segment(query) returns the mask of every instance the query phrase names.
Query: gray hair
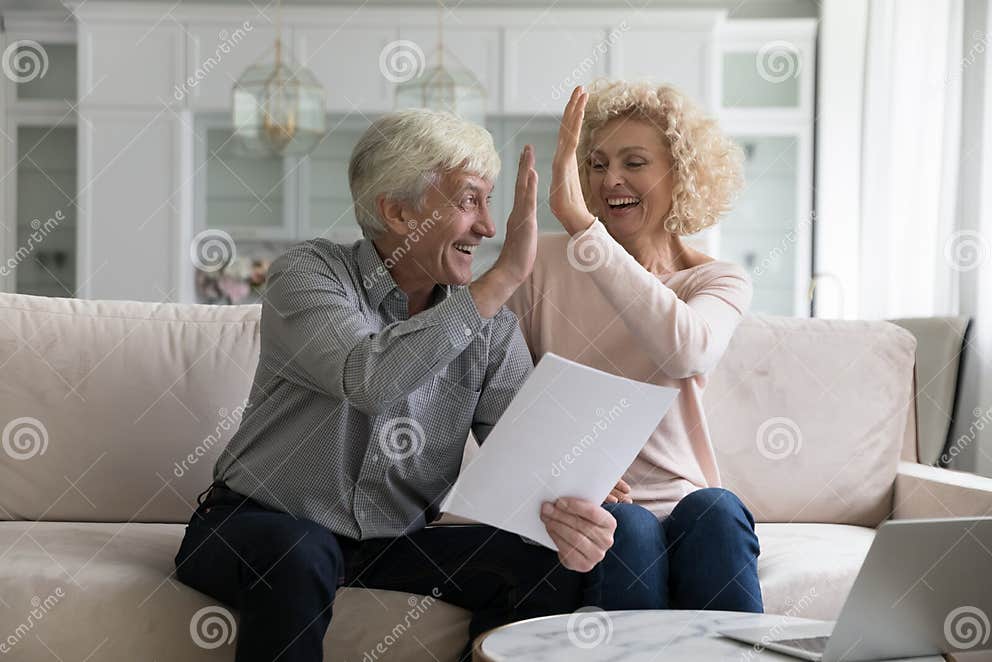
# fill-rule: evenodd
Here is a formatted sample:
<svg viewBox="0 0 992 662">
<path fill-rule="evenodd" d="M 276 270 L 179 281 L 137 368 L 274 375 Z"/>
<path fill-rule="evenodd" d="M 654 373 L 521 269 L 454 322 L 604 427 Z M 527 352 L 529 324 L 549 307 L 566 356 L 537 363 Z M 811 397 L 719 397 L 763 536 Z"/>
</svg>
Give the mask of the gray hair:
<svg viewBox="0 0 992 662">
<path fill-rule="evenodd" d="M 500 161 L 491 136 L 485 129 L 450 113 L 420 109 L 407 109 L 388 114 L 375 121 L 364 133 L 352 152 L 349 165 L 349 181 L 357 221 L 365 237 L 373 239 L 385 230 L 384 222 L 379 216 L 376 200 L 381 194 L 390 199 L 410 202 L 419 206 L 429 185 L 437 183 L 443 171 L 460 168 L 493 182 L 500 171 Z"/>
</svg>

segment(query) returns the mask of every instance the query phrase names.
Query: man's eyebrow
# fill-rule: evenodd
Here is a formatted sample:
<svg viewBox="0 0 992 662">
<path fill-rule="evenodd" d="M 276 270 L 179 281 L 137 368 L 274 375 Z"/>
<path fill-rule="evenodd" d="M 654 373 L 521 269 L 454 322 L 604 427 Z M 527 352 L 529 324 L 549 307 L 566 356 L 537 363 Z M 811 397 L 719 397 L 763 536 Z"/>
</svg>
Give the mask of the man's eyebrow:
<svg viewBox="0 0 992 662">
<path fill-rule="evenodd" d="M 471 182 L 464 182 L 458 190 L 460 194 L 461 193 L 467 191 L 471 191 L 478 194 L 483 194 L 484 192 L 482 188 L 476 184 Z M 495 188 L 494 185 L 486 195 L 490 195 Z"/>
</svg>

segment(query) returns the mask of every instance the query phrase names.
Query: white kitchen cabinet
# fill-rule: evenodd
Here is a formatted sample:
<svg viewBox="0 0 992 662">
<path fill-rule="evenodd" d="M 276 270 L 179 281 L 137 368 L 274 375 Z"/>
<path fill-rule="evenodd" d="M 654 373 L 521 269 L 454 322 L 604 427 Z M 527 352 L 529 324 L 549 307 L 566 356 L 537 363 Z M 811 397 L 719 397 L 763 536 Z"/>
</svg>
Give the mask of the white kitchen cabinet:
<svg viewBox="0 0 992 662">
<path fill-rule="evenodd" d="M 183 241 L 179 216 L 181 189 L 178 179 L 179 124 L 164 107 L 156 113 L 81 109 L 79 126 L 81 158 L 80 195 L 78 204 L 79 266 L 79 296 L 117 299 L 173 301 L 179 286 L 178 262 L 190 263 L 188 243 Z"/>
<path fill-rule="evenodd" d="M 174 98 L 189 97 L 189 106 L 197 110 L 229 111 L 232 104 L 232 90 L 235 83 L 247 68 L 264 58 L 274 63 L 275 27 L 256 19 L 232 20 L 192 25 L 187 30 L 186 48 L 187 52 L 185 75 L 180 83 L 172 92 Z M 284 28 L 282 45 L 287 55 L 291 53 L 290 31 Z"/>
<path fill-rule="evenodd" d="M 162 21 L 157 23 L 129 22 L 103 23 L 79 22 L 79 37 L 80 97 L 87 106 L 111 108 L 180 106 L 182 102 L 174 98 L 174 89 L 183 78 L 184 49 L 182 28 L 174 23 Z"/>
<path fill-rule="evenodd" d="M 226 229 L 241 246 L 287 244 L 318 235 L 344 242 L 357 238 L 345 172 L 351 148 L 370 121 L 394 108 L 396 76 L 389 75 L 388 56 L 406 40 L 417 69 L 434 63 L 438 17 L 434 8 L 284 6 L 283 43 L 296 61 L 310 69 L 326 88 L 329 135 L 310 157 L 251 161 L 224 145 L 230 127 L 230 88 L 245 69 L 273 50 L 274 7 L 209 4 L 118 3 L 105 0 L 70 0 L 78 34 L 79 248 L 77 276 L 82 296 L 155 300 L 192 298 L 189 240 L 202 229 Z M 495 5 L 449 10 L 444 14 L 446 51 L 478 78 L 487 91 L 487 123 L 504 163 L 492 203 L 498 234 L 477 257 L 479 265 L 495 258 L 502 241 L 519 148 L 527 141 L 538 147 L 542 231 L 558 231 L 546 205 L 549 170 L 561 111 L 572 88 L 603 76 L 674 84 L 718 117 L 725 131 L 763 155 L 785 138 L 792 146 L 787 171 L 773 173 L 754 161 L 747 165 L 748 186 L 737 207 L 719 227 L 688 240 L 712 255 L 756 266 L 770 254 L 769 268 L 757 281 L 754 311 L 808 313 L 803 305 L 810 271 L 809 234 L 788 234 L 811 216 L 812 93 L 815 74 L 815 21 L 727 21 L 725 11 L 710 9 L 645 9 L 622 12 L 601 8 L 506 8 Z M 761 56 L 784 40 L 797 55 L 798 74 L 772 83 L 755 68 Z M 23 111 L 53 95 L 54 77 L 6 94 Z M 51 57 L 66 62 L 69 50 L 57 45 Z M 795 242 L 792 252 L 777 251 L 782 239 Z"/>
<path fill-rule="evenodd" d="M 638 80 L 646 79 L 675 86 L 705 108 L 715 109 L 715 96 L 713 92 L 715 63 L 715 23 L 707 30 L 649 29 L 632 29 L 621 34 L 617 50 L 617 70 L 622 78 Z"/>
<path fill-rule="evenodd" d="M 811 20 L 749 20 L 728 22 L 721 26 L 719 39 L 721 74 L 718 115 L 723 128 L 745 151 L 745 187 L 735 205 L 719 225 L 718 256 L 744 265 L 750 272 L 754 288 L 753 312 L 809 317 L 814 221 L 812 193 L 813 179 L 813 106 L 816 23 Z"/>
<path fill-rule="evenodd" d="M 311 70 L 324 87 L 327 95 L 327 107 L 330 112 L 345 113 L 373 113 L 391 110 L 393 105 L 393 83 L 381 72 L 380 57 L 390 44 L 398 40 L 398 27 L 368 27 L 329 25 L 316 27 L 295 27 L 294 39 L 298 61 Z"/>
<path fill-rule="evenodd" d="M 504 111 L 509 114 L 529 114 L 560 115 L 574 86 L 581 84 L 588 85 L 593 79 L 607 75 L 610 52 L 606 47 L 607 29 L 601 28 L 577 27 L 566 25 L 543 27 L 524 27 L 507 29 L 505 34 L 504 67 Z"/>
</svg>

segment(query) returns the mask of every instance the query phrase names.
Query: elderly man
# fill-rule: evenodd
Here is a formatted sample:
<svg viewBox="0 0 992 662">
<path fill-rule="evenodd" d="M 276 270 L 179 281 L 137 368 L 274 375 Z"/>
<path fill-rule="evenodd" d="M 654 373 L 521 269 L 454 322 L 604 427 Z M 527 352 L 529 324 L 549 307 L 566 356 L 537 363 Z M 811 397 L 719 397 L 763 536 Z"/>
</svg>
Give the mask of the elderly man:
<svg viewBox="0 0 992 662">
<path fill-rule="evenodd" d="M 472 611 L 470 636 L 513 620 L 570 611 L 581 605 L 582 577 L 599 562 L 612 544 L 617 521 L 601 506 L 571 498 L 549 506 L 543 518 L 560 554 L 489 526 L 425 527 L 438 516 L 437 506 L 456 479 L 469 429 L 483 442 L 533 366 L 515 317 L 503 304 L 530 273 L 536 256 L 536 175 L 531 147 L 521 154 L 504 246 L 493 268 L 472 281 L 472 256 L 482 240 L 496 234 L 488 203 L 500 163 L 489 133 L 449 114 L 412 110 L 388 115 L 372 124 L 353 151 L 348 174 L 357 217 L 365 238 L 348 247 L 317 238 L 294 246 L 272 264 L 261 317 L 261 355 L 243 421 L 214 467 L 214 482 L 192 517 L 175 561 L 179 580 L 241 611 L 236 661 L 319 661 L 337 587 L 347 585 L 431 594 Z"/>
</svg>

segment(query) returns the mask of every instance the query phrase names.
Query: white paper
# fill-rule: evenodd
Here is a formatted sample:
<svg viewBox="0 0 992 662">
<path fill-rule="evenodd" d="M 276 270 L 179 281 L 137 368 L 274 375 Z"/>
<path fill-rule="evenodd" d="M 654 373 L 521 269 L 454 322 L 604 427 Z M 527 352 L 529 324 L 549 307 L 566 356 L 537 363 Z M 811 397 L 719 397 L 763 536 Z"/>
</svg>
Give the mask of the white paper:
<svg viewBox="0 0 992 662">
<path fill-rule="evenodd" d="M 575 497 L 601 504 L 637 455 L 677 397 L 679 390 L 648 384 L 612 375 L 548 353 L 544 355 L 489 435 L 474 460 L 464 468 L 439 510 L 512 532 L 516 532 L 557 551 L 540 518 L 541 503 L 563 497 Z"/>
</svg>

